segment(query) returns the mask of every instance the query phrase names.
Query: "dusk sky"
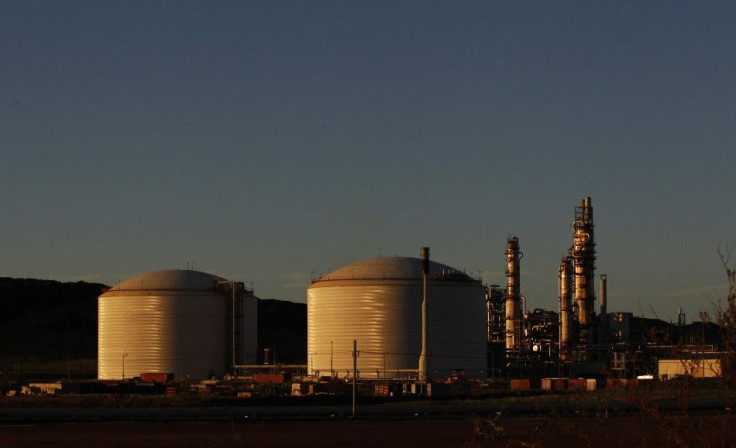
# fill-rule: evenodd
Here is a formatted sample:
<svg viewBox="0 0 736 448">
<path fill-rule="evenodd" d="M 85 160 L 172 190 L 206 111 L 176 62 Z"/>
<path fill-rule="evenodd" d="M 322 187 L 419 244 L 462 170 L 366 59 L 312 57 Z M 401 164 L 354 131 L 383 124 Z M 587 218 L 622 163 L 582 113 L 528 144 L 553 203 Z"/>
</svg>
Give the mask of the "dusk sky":
<svg viewBox="0 0 736 448">
<path fill-rule="evenodd" d="M 114 283 L 145 272 L 190 267 L 254 285 L 256 296 L 304 302 L 311 277 L 375 256 L 419 256 L 420 246 L 430 246 L 432 259 L 483 277 L 483 282 L 505 285 L 505 243 L 510 234 L 520 237 L 522 290 L 530 308 L 557 309 L 557 267 L 572 241 L 573 210 L 586 195 L 592 197 L 596 223 L 597 274 L 608 274 L 609 309 L 671 321 L 682 304 L 689 322 L 725 294 L 726 278 L 716 250 L 736 240 L 736 3 L 729 1 L 264 1 L 258 2 L 114 1 L 0 1 L 0 276 Z"/>
</svg>

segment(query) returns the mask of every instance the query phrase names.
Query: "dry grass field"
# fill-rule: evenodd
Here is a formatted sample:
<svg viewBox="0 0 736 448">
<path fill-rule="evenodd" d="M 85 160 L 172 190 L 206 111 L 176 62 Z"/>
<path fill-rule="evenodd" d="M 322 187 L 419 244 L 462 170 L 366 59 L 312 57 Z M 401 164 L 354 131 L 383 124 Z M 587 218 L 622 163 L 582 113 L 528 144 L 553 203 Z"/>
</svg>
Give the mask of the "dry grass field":
<svg viewBox="0 0 736 448">
<path fill-rule="evenodd" d="M 167 402 L 164 397 L 134 398 L 71 397 L 67 400 L 36 397 L 29 400 L 4 398 L 0 404 L 0 447 L 249 447 L 394 447 L 403 446 L 476 448 L 485 447 L 623 447 L 627 448 L 673 446 L 682 447 L 736 447 L 736 420 L 731 411 L 736 402 L 732 394 L 719 390 L 679 391 L 654 391 L 640 390 L 575 394 L 533 394 L 484 399 L 441 402 L 424 400 L 389 403 L 360 404 L 357 417 L 350 417 L 350 407 L 341 404 L 270 406 L 208 404 L 192 407 L 192 402 Z"/>
</svg>

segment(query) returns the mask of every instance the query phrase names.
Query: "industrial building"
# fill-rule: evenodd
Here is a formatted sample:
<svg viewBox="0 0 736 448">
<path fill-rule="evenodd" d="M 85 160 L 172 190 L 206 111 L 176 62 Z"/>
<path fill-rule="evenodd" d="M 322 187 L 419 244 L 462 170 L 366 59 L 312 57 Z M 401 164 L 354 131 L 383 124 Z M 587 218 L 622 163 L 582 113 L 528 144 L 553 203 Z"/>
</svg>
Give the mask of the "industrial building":
<svg viewBox="0 0 736 448">
<path fill-rule="evenodd" d="M 357 376 L 364 379 L 408 379 L 429 380 L 433 377 L 444 378 L 454 375 L 469 377 L 486 377 L 486 329 L 484 288 L 480 281 L 444 264 L 429 261 L 428 249 L 424 248 L 422 258 L 404 257 L 379 257 L 351 264 L 314 280 L 307 289 L 308 327 L 308 370 L 311 375 L 343 378 L 353 376 L 353 342 L 357 343 Z"/>
<path fill-rule="evenodd" d="M 163 270 L 133 277 L 112 287 L 98 297 L 98 379 L 120 379 L 155 372 L 174 374 L 177 379 L 200 379 L 223 375 L 235 365 L 255 363 L 257 346 L 257 299 L 243 283 L 231 281 L 217 276 L 192 270 Z"/>
</svg>

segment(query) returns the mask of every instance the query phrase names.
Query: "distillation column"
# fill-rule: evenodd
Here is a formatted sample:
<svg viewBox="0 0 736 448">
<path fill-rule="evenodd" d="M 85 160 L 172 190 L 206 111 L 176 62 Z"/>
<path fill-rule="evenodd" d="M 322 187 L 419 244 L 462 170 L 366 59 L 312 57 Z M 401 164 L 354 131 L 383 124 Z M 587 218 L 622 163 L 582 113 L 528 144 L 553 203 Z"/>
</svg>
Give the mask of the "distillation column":
<svg viewBox="0 0 736 448">
<path fill-rule="evenodd" d="M 560 332 L 559 336 L 560 344 L 560 353 L 565 354 L 570 344 L 572 309 L 571 299 L 572 297 L 572 261 L 571 257 L 566 257 L 562 259 L 559 269 L 559 292 Z"/>
<path fill-rule="evenodd" d="M 573 245 L 569 250 L 573 262 L 574 280 L 574 301 L 578 311 L 578 321 L 580 329 L 579 341 L 582 346 L 587 346 L 594 343 L 595 333 L 594 319 L 595 315 L 594 306 L 595 294 L 594 287 L 595 253 L 593 210 L 590 196 L 582 199 L 582 205 L 575 208 L 575 219 L 572 224 L 573 232 Z"/>
<path fill-rule="evenodd" d="M 507 283 L 505 311 L 506 315 L 506 353 L 517 351 L 520 346 L 522 314 L 520 308 L 521 297 L 520 290 L 520 276 L 519 272 L 520 266 L 519 260 L 523 255 L 519 250 L 519 242 L 517 237 L 512 237 L 507 240 L 506 258 L 507 262 L 507 269 L 506 271 Z"/>
</svg>

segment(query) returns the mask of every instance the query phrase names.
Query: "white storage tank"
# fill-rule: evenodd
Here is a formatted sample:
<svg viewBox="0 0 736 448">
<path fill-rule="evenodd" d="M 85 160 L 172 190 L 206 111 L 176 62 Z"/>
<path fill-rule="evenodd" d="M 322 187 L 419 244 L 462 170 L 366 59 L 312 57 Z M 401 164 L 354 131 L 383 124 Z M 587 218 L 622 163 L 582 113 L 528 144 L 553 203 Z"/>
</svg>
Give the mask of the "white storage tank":
<svg viewBox="0 0 736 448">
<path fill-rule="evenodd" d="M 116 379 L 133 377 L 148 372 L 173 373 L 176 379 L 199 379 L 222 375 L 234 364 L 255 363 L 256 351 L 257 299 L 242 283 L 232 282 L 217 276 L 192 270 L 164 270 L 133 277 L 111 288 L 98 298 L 98 379 Z M 232 340 L 239 341 L 233 346 Z M 233 307 L 233 297 L 237 299 Z"/>
<path fill-rule="evenodd" d="M 312 375 L 344 377 L 352 376 L 353 362 L 353 340 L 357 340 L 359 354 L 357 364 L 360 378 L 416 378 L 421 348 L 423 279 L 420 259 L 408 257 L 380 257 L 348 265 L 313 281 L 307 290 L 308 324 L 308 369 Z M 428 287 L 428 375 L 435 378 L 446 377 L 458 372 L 467 377 L 486 377 L 486 317 L 484 289 L 481 282 L 443 264 L 430 261 Z"/>
</svg>

